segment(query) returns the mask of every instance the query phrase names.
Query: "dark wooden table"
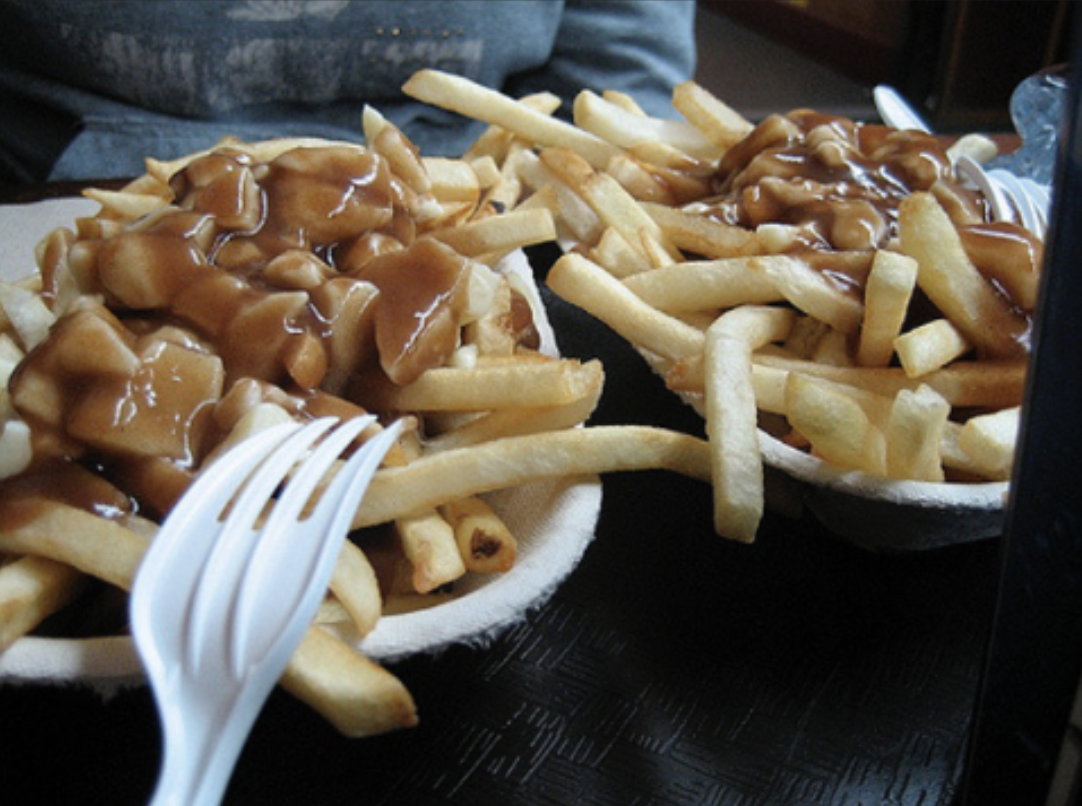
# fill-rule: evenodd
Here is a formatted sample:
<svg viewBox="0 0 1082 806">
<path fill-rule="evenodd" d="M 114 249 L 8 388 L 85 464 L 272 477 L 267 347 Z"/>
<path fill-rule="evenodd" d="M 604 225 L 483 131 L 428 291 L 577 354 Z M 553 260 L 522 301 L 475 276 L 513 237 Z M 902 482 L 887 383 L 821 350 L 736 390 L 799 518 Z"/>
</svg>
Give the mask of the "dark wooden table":
<svg viewBox="0 0 1082 806">
<path fill-rule="evenodd" d="M 485 648 L 456 647 L 436 657 L 417 657 L 392 666 L 416 697 L 422 722 L 416 729 L 368 740 L 345 740 L 307 708 L 279 690 L 271 697 L 240 759 L 226 804 L 598 804 L 713 804 L 717 806 L 839 805 L 948 806 L 956 798 L 996 593 L 998 540 L 916 554 L 879 556 L 848 545 L 810 521 L 768 516 L 757 543 L 748 547 L 720 540 L 712 531 L 709 487 L 661 472 L 609 476 L 595 542 L 566 584 L 522 623 Z M 106 700 L 84 689 L 26 686 L 0 688 L 0 799 L 6 804 L 138 804 L 146 801 L 158 770 L 160 746 L 156 713 L 146 688 L 128 690 Z M 597 423 L 648 422 L 701 433 L 701 421 L 666 392 L 633 351 L 589 317 L 545 295 L 565 354 L 604 359 L 609 380 Z"/>
</svg>

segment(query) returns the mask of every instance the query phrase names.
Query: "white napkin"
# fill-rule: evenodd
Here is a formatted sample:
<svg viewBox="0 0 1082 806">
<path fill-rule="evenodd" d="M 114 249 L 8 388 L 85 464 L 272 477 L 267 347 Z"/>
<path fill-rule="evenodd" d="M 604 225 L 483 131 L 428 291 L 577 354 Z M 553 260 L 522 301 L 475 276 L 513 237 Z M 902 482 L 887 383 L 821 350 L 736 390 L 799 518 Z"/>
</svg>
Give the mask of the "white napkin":
<svg viewBox="0 0 1082 806">
<path fill-rule="evenodd" d="M 452 600 L 429 609 L 381 619 L 376 630 L 357 645 L 375 660 L 392 661 L 419 653 L 436 652 L 458 642 L 484 646 L 502 631 L 521 621 L 529 611 L 543 603 L 576 566 L 593 537 L 602 499 L 601 482 L 596 478 L 543 481 L 486 496 L 519 540 L 515 568 L 503 575 L 472 575 L 461 581 Z M 104 692 L 143 680 L 142 668 L 130 637 L 73 640 L 24 637 L 0 655 L 0 683 L 39 682 L 90 684 Z M 98 204 L 85 199 L 62 199 L 17 206 L 0 206 L 0 278 L 11 281 L 33 273 L 35 245 L 56 226 L 71 226 L 74 217 L 94 214 Z M 531 268 L 522 252 L 515 252 L 499 268 L 518 274 L 536 291 Z M 555 338 L 537 297 L 543 351 L 555 352 Z M 346 640 L 357 642 L 356 636 L 341 634 Z"/>
</svg>

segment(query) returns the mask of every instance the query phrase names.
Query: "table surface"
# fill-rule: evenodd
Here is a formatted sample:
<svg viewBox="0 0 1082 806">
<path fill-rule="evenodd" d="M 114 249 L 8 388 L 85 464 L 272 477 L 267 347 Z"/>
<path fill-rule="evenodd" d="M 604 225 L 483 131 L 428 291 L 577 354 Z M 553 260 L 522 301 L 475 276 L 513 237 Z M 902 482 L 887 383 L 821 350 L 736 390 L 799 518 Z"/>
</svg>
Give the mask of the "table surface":
<svg viewBox="0 0 1082 806">
<path fill-rule="evenodd" d="M 1000 554 L 995 540 L 914 554 L 877 555 L 849 545 L 812 522 L 768 514 L 755 545 L 737 545 L 713 534 L 709 486 L 670 474 L 654 471 L 607 476 L 596 537 L 579 567 L 547 602 L 486 648 L 460 647 L 391 665 L 416 698 L 421 721 L 416 729 L 365 740 L 344 739 L 305 706 L 279 690 L 271 696 L 238 763 L 225 803 L 386 804 L 712 804 L 719 806 L 862 804 L 949 806 L 956 797 L 995 599 Z M 106 700 L 86 689 L 27 686 L 0 688 L 0 774 L 4 803 L 144 803 L 158 772 L 160 748 L 157 717 L 147 688 L 129 689 Z M 638 356 L 603 326 L 545 293 L 564 354 L 603 359 L 608 382 L 596 423 L 644 422 L 702 434 L 699 417 L 665 391 Z"/>
</svg>

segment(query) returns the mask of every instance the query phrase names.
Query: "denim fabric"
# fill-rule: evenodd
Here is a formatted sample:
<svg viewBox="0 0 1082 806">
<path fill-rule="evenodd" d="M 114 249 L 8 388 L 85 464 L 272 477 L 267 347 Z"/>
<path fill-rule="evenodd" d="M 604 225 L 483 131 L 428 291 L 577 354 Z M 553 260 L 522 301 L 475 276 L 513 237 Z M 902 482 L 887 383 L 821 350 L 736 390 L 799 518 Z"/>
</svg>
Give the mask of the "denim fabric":
<svg viewBox="0 0 1082 806">
<path fill-rule="evenodd" d="M 298 135 L 360 140 L 362 106 L 370 104 L 404 129 L 426 154 L 458 154 L 481 128 L 445 111 L 414 104 L 399 89 L 416 69 L 431 66 L 457 73 L 514 95 L 545 89 L 565 98 L 564 115 L 580 88 L 630 91 L 650 113 L 669 116 L 671 86 L 692 76 L 695 61 L 692 2 L 578 2 L 473 0 L 465 2 L 350 2 L 346 0 L 272 0 L 177 2 L 150 0 L 0 0 L 0 30 L 6 43 L 0 50 L 0 180 L 7 183 L 126 176 L 141 173 L 144 155 L 168 159 L 203 148 L 229 134 L 246 139 Z"/>
</svg>

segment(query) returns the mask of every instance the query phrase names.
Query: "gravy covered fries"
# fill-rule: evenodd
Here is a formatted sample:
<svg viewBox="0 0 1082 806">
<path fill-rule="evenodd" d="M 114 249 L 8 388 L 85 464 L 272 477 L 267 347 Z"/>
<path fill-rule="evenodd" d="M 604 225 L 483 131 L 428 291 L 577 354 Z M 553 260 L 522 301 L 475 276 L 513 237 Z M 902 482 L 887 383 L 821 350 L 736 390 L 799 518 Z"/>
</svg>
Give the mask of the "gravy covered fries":
<svg viewBox="0 0 1082 806">
<path fill-rule="evenodd" d="M 364 115 L 365 145 L 317 140 L 232 141 L 169 163 L 148 159 L 146 173 L 118 191 L 87 191 L 102 209 L 50 234 L 37 249 L 37 274 L 23 282 L 0 284 L 0 471 L 0 652 L 66 609 L 79 609 L 102 584 L 126 590 L 158 525 L 203 466 L 248 435 L 284 420 L 375 412 L 383 424 L 404 419 L 408 429 L 390 453 L 355 518 L 355 540 L 343 548 L 320 616 L 291 662 L 281 683 L 350 736 L 371 735 L 415 723 L 414 702 L 399 680 L 355 649 L 385 613 L 441 603 L 466 574 L 498 574 L 513 570 L 519 552 L 516 536 L 484 494 L 545 479 L 588 479 L 602 472 L 664 468 L 708 480 L 706 443 L 693 437 L 652 428 L 583 428 L 601 394 L 604 377 L 599 362 L 560 358 L 542 334 L 543 309 L 520 249 L 556 238 L 554 210 L 544 205 L 511 205 L 506 162 L 521 152 L 516 140 L 488 134 L 464 160 L 424 158 L 400 130 L 371 110 Z M 530 106 L 534 120 L 552 105 L 542 96 Z M 71 637 L 55 618 L 48 634 Z M 123 617 L 104 627 L 123 634 Z"/>
<path fill-rule="evenodd" d="M 650 119 L 629 100 L 584 91 L 575 104 L 573 124 L 542 123 L 518 102 L 489 90 L 454 91 L 470 82 L 434 71 L 422 71 L 405 86 L 407 94 L 503 128 L 525 146 L 516 156 L 524 200 L 550 209 L 568 249 L 547 277 L 554 292 L 596 316 L 638 348 L 669 385 L 704 414 L 711 447 L 718 531 L 742 542 L 754 538 L 763 504 L 762 471 L 755 426 L 841 471 L 858 471 L 885 479 L 962 483 L 1008 480 L 1043 244 L 1020 226 L 990 222 L 983 197 L 955 177 L 949 153 L 935 137 L 798 109 L 752 124 L 693 81 L 675 88 L 672 101 L 682 120 Z"/>
</svg>

